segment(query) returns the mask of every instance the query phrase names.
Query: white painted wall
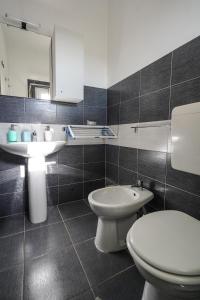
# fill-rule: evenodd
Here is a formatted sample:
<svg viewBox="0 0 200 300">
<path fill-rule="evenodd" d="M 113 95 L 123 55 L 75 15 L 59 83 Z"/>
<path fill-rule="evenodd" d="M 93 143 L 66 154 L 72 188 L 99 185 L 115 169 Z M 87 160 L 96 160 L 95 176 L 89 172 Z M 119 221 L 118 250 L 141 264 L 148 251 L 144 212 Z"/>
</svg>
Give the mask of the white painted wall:
<svg viewBox="0 0 200 300">
<path fill-rule="evenodd" d="M 4 33 L 3 29 L 3 25 L 1 23 L 0 25 L 0 78 L 1 90 L 1 94 L 8 94 L 8 70 L 7 53 L 7 47 Z M 4 67 L 3 68 L 2 61 L 4 65 Z"/>
<path fill-rule="evenodd" d="M 49 37 L 11 27 L 7 27 L 7 26 L 3 24 L 4 28 L 4 34 L 6 42 L 7 48 L 7 59 L 9 70 L 8 74 L 10 87 L 8 94 L 12 96 L 28 97 L 27 83 L 27 79 L 28 79 L 50 82 L 49 73 L 49 59 L 50 39 Z"/>
<path fill-rule="evenodd" d="M 109 0 L 108 25 L 108 86 L 109 86 L 132 74 L 178 47 L 199 35 L 200 33 L 200 0 L 113 0 Z"/>
<path fill-rule="evenodd" d="M 65 27 L 70 30 L 77 32 L 83 35 L 85 48 L 85 85 L 89 85 L 103 88 L 107 86 L 107 0 L 30 0 L 0 0 L 0 11 L 3 16 L 7 11 L 7 13 L 16 17 L 23 18 L 34 23 L 40 23 L 42 31 L 50 35 L 52 35 L 54 23 L 55 24 Z"/>
</svg>

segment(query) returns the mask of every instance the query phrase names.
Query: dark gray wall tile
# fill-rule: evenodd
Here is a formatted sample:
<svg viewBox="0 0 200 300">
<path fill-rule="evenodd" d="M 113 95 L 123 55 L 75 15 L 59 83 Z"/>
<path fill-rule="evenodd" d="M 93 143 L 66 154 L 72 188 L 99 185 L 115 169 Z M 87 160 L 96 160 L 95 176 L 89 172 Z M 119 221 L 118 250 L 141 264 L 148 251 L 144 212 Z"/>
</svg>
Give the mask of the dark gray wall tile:
<svg viewBox="0 0 200 300">
<path fill-rule="evenodd" d="M 169 119 L 169 109 L 170 89 L 168 88 L 163 90 L 153 93 L 140 97 L 140 122 L 145 122 L 156 121 L 165 120 Z"/>
<path fill-rule="evenodd" d="M 56 123 L 56 104 L 53 103 L 49 101 L 38 100 L 34 99 L 25 99 L 25 122 L 30 123 L 47 123 L 51 124 Z"/>
<path fill-rule="evenodd" d="M 166 161 L 166 153 L 162 152 L 154 151 L 143 150 L 139 149 L 138 152 L 138 172 L 142 174 L 162 182 L 165 182 Z"/>
<path fill-rule="evenodd" d="M 119 167 L 119 184 L 124 185 L 128 184 L 132 185 L 132 184 L 136 183 L 137 177 L 137 173 L 134 172 L 130 170 L 122 168 L 123 167 Z"/>
<path fill-rule="evenodd" d="M 139 121 L 139 98 L 135 98 L 135 99 L 128 101 L 123 102 L 120 104 L 119 121 L 120 124 L 124 124 L 135 123 Z"/>
<path fill-rule="evenodd" d="M 119 104 L 117 105 L 111 106 L 107 108 L 107 121 L 108 125 L 114 125 L 119 124 L 119 116 L 120 106 Z"/>
<path fill-rule="evenodd" d="M 121 81 L 120 88 L 120 101 L 122 102 L 127 100 L 131 100 L 139 96 L 140 84 L 140 72 L 138 72 L 128 77 Z"/>
<path fill-rule="evenodd" d="M 53 153 L 45 157 L 45 161 L 50 162 L 56 163 L 55 162 L 57 163 L 58 161 L 58 153 L 61 151 L 54 153 Z"/>
<path fill-rule="evenodd" d="M 10 174 L 12 171 L 14 169 L 11 169 L 11 172 L 8 170 L 4 171 L 3 177 L 0 182 L 0 194 L 11 193 L 16 193 L 23 192 L 25 189 L 25 180 L 24 178 L 20 178 L 20 176 L 19 176 L 15 179 L 13 179 L 13 175 L 11 174 Z"/>
<path fill-rule="evenodd" d="M 91 121 L 95 121 L 97 125 L 106 125 L 107 123 L 107 109 L 104 107 L 100 107 L 84 106 L 84 124 L 88 125 L 87 124 L 87 120 Z"/>
<path fill-rule="evenodd" d="M 84 169 L 83 164 L 76 164 L 72 165 L 73 164 L 69 165 L 59 165 L 59 185 L 72 184 L 70 183 L 83 182 L 84 180 L 84 176 L 83 178 L 84 173 Z"/>
<path fill-rule="evenodd" d="M 119 170 L 118 166 L 108 163 L 106 163 L 106 182 L 109 182 L 109 184 L 118 184 L 119 179 L 118 176 L 119 178 L 118 174 Z"/>
<path fill-rule="evenodd" d="M 83 201 L 85 200 L 78 200 L 80 201 L 75 201 L 68 203 L 60 204 L 59 207 L 59 211 L 60 211 L 63 218 L 65 220 L 73 218 L 82 216 L 93 212 L 91 210 L 89 206 Z"/>
<path fill-rule="evenodd" d="M 171 65 L 171 54 L 169 54 L 165 56 L 154 62 L 148 66 L 141 70 L 141 95 L 147 93 L 164 88 L 170 85 Z"/>
<path fill-rule="evenodd" d="M 25 159 L 22 157 L 15 155 L 10 154 L 0 149 L 0 171 L 4 171 L 9 170 L 10 174 L 8 174 L 9 179 L 12 175 L 16 177 L 17 176 L 19 176 L 20 172 L 20 166 L 23 165 L 24 167 L 25 163 Z"/>
<path fill-rule="evenodd" d="M 65 146 L 60 152 L 59 150 L 58 156 L 58 160 L 59 164 L 70 165 L 79 164 L 83 163 L 83 146 L 81 145 L 75 145 L 71 146 Z"/>
<path fill-rule="evenodd" d="M 46 183 L 48 187 L 50 187 L 57 186 L 58 184 L 58 174 L 50 174 L 52 173 L 46 175 Z M 48 165 L 48 169 L 49 171 L 49 167 Z M 58 169 L 57 166 L 56 169 Z"/>
<path fill-rule="evenodd" d="M 0 218 L 0 237 L 8 235 L 13 234 L 19 233 L 24 231 L 24 215 L 22 214 L 18 214 L 13 216 L 8 217 Z"/>
<path fill-rule="evenodd" d="M 107 90 L 102 88 L 91 87 L 89 86 L 85 86 L 84 89 L 84 105 L 88 106 L 92 106 L 105 107 L 107 106 Z"/>
<path fill-rule="evenodd" d="M 116 84 L 112 86 L 108 89 L 107 96 L 108 106 L 110 106 L 115 105 L 120 103 L 120 92 L 121 86 L 120 88 L 121 83 L 117 83 L 119 84 Z"/>
<path fill-rule="evenodd" d="M 171 163 L 170 154 L 168 154 L 167 157 L 167 175 L 166 180 L 167 184 L 172 185 L 174 186 L 182 189 L 195 194 L 200 195 L 200 176 L 189 173 L 176 170 L 171 167 Z"/>
<path fill-rule="evenodd" d="M 25 106 L 25 102 L 24 98 L 13 97 L 5 96 L 0 96 L 0 122 L 17 123 L 21 123 L 25 122 L 25 117 L 24 112 Z"/>
<path fill-rule="evenodd" d="M 172 74 L 172 84 L 174 84 L 200 76 L 200 50 L 199 52 L 200 46 L 200 37 L 198 37 L 193 40 L 175 50 L 173 53 Z"/>
<path fill-rule="evenodd" d="M 59 187 L 57 186 L 55 187 L 51 187 L 47 188 L 47 200 L 48 206 L 53 206 L 58 205 L 58 191 Z"/>
<path fill-rule="evenodd" d="M 0 195 L 0 217 L 10 215 L 24 212 L 25 193 L 23 192 L 18 193 L 4 194 Z"/>
<path fill-rule="evenodd" d="M 171 186 L 167 185 L 166 189 L 166 193 L 165 208 L 167 209 L 178 210 L 186 213 L 200 220 L 200 197 L 188 193 Z"/>
<path fill-rule="evenodd" d="M 110 145 L 106 145 L 106 161 L 110 163 L 114 163 L 114 164 L 118 165 L 119 159 L 119 146 Z"/>
<path fill-rule="evenodd" d="M 95 191 L 93 190 L 99 189 L 105 187 L 105 179 L 99 179 L 101 180 L 97 180 L 84 182 L 84 198 L 87 198 L 90 192 Z"/>
<path fill-rule="evenodd" d="M 119 152 L 119 166 L 123 167 L 124 168 L 129 169 L 133 171 L 137 172 L 137 149 L 133 148 L 125 147 L 120 147 Z"/>
<path fill-rule="evenodd" d="M 105 162 L 100 162 L 96 163 L 90 163 L 84 164 L 84 180 L 87 181 L 92 180 L 105 178 Z"/>
<path fill-rule="evenodd" d="M 71 184 L 62 186 L 59 187 L 59 203 L 71 202 L 72 201 L 79 200 L 83 199 L 83 183 L 73 183 L 75 184 Z"/>
<path fill-rule="evenodd" d="M 200 78 L 192 80 L 191 80 L 175 86 L 172 86 L 171 93 L 171 101 L 170 106 L 171 110 L 175 107 L 200 101 Z"/>
<path fill-rule="evenodd" d="M 55 106 L 57 106 L 57 116 L 56 123 L 61 124 L 65 124 L 82 125 L 83 123 L 83 105 L 79 104 L 63 104 L 59 103 Z"/>
<path fill-rule="evenodd" d="M 153 192 L 154 196 L 154 199 L 148 203 L 148 204 L 156 210 L 162 210 L 164 209 L 165 193 L 165 184 L 159 182 L 153 179 L 143 176 L 139 174 L 138 178 L 143 181 L 143 183 L 144 187 Z"/>
<path fill-rule="evenodd" d="M 102 144 L 97 145 L 99 144 L 95 145 L 85 145 L 84 148 L 84 163 L 95 162 L 104 162 L 105 160 L 105 146 L 104 144 L 100 145 Z"/>
</svg>

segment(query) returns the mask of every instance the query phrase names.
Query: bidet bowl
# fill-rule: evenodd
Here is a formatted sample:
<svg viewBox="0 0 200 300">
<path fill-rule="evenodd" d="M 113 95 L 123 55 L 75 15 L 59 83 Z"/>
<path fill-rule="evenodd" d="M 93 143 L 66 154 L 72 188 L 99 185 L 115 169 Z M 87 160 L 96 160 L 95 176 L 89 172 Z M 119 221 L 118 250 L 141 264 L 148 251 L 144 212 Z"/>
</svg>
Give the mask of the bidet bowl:
<svg viewBox="0 0 200 300">
<path fill-rule="evenodd" d="M 138 211 L 142 207 L 151 200 L 153 199 L 153 193 L 143 188 L 143 189 L 135 187 L 131 187 L 130 185 L 112 186 L 99 189 L 94 191 L 89 194 L 88 199 L 92 210 L 99 216 L 103 218 L 119 218 L 131 215 Z"/>
<path fill-rule="evenodd" d="M 96 232 L 95 243 L 97 249 L 103 252 L 114 252 L 119 251 L 126 248 L 126 236 L 128 231 L 137 218 L 137 211 L 142 207 L 148 202 L 153 199 L 153 193 L 145 189 L 134 187 L 129 186 L 131 185 L 124 185 L 122 186 L 113 186 L 107 187 L 100 189 L 94 191 L 89 194 L 88 198 L 91 208 L 98 217 L 97 234 Z"/>
</svg>

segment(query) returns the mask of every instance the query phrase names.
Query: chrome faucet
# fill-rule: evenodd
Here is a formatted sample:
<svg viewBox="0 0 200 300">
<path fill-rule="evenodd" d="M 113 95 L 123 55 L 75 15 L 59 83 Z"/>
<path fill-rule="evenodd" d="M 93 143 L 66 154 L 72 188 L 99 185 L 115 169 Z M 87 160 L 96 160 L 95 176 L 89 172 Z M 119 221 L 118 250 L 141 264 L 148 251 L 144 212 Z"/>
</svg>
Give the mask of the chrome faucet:
<svg viewBox="0 0 200 300">
<path fill-rule="evenodd" d="M 131 186 L 132 187 L 137 187 L 141 189 L 142 191 L 143 189 L 143 181 L 139 179 L 136 181 L 136 184 Z"/>
</svg>

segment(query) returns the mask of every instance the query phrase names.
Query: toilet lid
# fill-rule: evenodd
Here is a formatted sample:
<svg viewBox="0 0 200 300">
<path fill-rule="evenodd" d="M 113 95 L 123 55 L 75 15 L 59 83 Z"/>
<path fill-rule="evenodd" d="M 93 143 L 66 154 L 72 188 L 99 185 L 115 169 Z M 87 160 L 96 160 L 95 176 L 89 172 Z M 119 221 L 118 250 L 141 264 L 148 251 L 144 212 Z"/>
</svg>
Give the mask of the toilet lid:
<svg viewBox="0 0 200 300">
<path fill-rule="evenodd" d="M 184 213 L 177 211 L 170 210 L 166 211 L 161 211 L 152 213 L 144 216 L 134 223 L 129 232 L 129 243 L 130 245 L 139 257 L 151 265 L 151 266 L 167 272 L 179 275 L 187 275 L 191 276 L 200 275 L 200 222 L 192 217 Z"/>
</svg>

